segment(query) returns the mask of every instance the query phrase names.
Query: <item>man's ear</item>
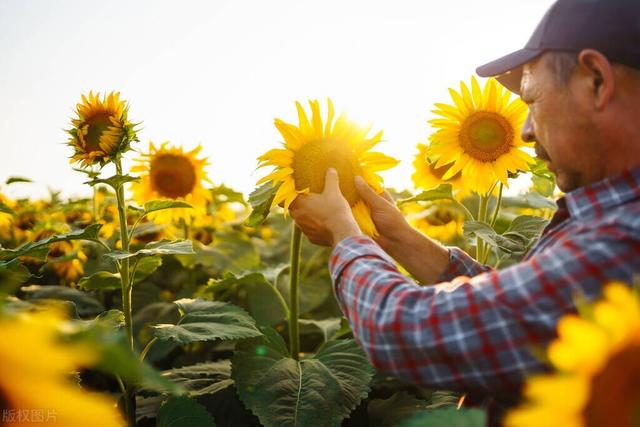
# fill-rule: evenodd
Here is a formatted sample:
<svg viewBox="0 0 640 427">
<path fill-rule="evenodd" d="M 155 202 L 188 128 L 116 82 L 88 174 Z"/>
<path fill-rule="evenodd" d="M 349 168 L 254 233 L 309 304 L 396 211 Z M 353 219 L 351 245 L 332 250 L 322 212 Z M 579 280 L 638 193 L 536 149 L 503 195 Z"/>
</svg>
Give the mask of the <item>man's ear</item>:
<svg viewBox="0 0 640 427">
<path fill-rule="evenodd" d="M 593 107 L 598 111 L 602 111 L 612 100 L 615 89 L 615 79 L 612 66 L 608 59 L 599 51 L 592 49 L 583 49 L 578 56 L 578 66 L 580 69 L 581 76 L 593 100 Z"/>
</svg>

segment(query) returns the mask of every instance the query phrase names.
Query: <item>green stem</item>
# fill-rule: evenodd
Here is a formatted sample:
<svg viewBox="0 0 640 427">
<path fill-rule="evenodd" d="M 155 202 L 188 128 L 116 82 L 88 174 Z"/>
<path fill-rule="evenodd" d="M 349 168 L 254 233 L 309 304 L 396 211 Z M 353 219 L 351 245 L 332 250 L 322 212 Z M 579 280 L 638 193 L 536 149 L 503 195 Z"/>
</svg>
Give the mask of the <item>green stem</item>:
<svg viewBox="0 0 640 427">
<path fill-rule="evenodd" d="M 119 267 L 121 278 L 122 304 L 125 323 L 125 331 L 128 345 L 133 353 L 135 351 L 133 338 L 132 319 L 132 306 L 131 302 L 132 296 L 132 287 L 130 282 L 129 259 L 125 258 L 120 262 Z M 129 252 L 129 239 L 126 215 L 126 204 L 123 185 L 119 185 L 116 190 L 116 194 L 120 226 L 120 235 L 123 252 Z M 134 387 L 127 383 L 126 391 L 124 395 L 126 416 L 129 425 L 134 427 L 136 422 L 135 417 L 136 407 Z M 122 175 L 122 168 L 121 161 L 119 158 L 115 161 L 116 171 L 117 175 Z"/>
<path fill-rule="evenodd" d="M 155 337 L 149 341 L 143 350 L 140 354 L 139 359 L 141 362 L 144 361 L 145 358 L 147 354 L 151 348 L 158 340 L 158 339 L 159 338 Z"/>
<path fill-rule="evenodd" d="M 478 211 L 478 215 L 477 220 L 482 222 L 486 222 L 488 202 L 490 196 L 486 195 L 480 196 L 480 201 Z M 476 242 L 476 257 L 475 257 L 478 262 L 482 262 L 484 251 L 484 243 L 480 237 L 477 237 Z"/>
<path fill-rule="evenodd" d="M 93 198 L 92 202 L 93 218 L 94 222 L 98 221 L 98 190 L 94 184 L 93 189 Z"/>
<path fill-rule="evenodd" d="M 495 208 L 492 219 L 491 224 L 490 224 L 492 228 L 494 227 L 497 221 L 498 216 L 501 206 L 504 184 L 500 183 L 499 191 L 497 200 Z"/>
<path fill-rule="evenodd" d="M 291 355 L 295 360 L 299 360 L 299 327 L 298 323 L 299 307 L 299 296 L 298 292 L 300 265 L 301 245 L 301 230 L 295 225 L 293 225 L 290 250 L 290 263 L 289 302 L 289 342 Z"/>
</svg>

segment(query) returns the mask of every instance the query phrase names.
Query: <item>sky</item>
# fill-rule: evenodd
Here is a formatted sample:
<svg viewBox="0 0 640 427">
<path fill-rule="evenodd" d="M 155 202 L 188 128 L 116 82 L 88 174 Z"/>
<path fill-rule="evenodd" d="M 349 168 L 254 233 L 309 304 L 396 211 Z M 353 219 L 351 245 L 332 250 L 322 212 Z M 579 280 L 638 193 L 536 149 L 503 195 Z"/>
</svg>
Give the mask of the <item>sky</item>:
<svg viewBox="0 0 640 427">
<path fill-rule="evenodd" d="M 117 90 L 130 103 L 129 118 L 142 123 L 136 150 L 147 151 L 149 142 L 169 141 L 190 150 L 201 143 L 210 163 L 206 171 L 215 184 L 223 183 L 247 194 L 264 172 L 256 170 L 256 157 L 279 144 L 282 139 L 272 123 L 276 117 L 295 122 L 295 100 L 319 99 L 323 108 L 329 96 L 338 110 L 357 122 L 384 131 L 384 140 L 376 149 L 401 160 L 400 166 L 383 174 L 388 185 L 400 189 L 411 188 L 411 163 L 418 142 L 425 142 L 432 131 L 428 123 L 435 102 L 451 102 L 447 90 L 469 80 L 477 66 L 523 47 L 552 0 L 414 0 L 294 0 L 194 1 L 0 0 L 0 191 L 12 197 L 44 197 L 50 190 L 61 191 L 62 197 L 77 197 L 90 194 L 83 175 L 73 171 L 68 159 L 73 151 L 65 144 L 67 127 L 82 93 Z M 3 184 L 11 176 L 29 177 L 34 183 Z M 125 167 L 138 155 L 129 152 Z M 114 172 L 105 167 L 106 177 Z"/>
</svg>

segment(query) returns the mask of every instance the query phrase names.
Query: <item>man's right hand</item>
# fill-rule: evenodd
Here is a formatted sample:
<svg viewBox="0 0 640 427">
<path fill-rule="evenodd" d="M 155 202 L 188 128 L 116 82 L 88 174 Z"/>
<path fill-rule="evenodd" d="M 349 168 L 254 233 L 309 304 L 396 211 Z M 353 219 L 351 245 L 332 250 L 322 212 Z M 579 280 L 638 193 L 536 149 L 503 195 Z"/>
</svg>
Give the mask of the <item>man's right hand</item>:
<svg viewBox="0 0 640 427">
<path fill-rule="evenodd" d="M 403 237 L 411 228 L 401 212 L 397 207 L 391 195 L 386 190 L 379 194 L 360 176 L 355 176 L 355 186 L 360 196 L 370 208 L 371 216 L 379 233 L 375 240 L 385 251 L 389 252 L 395 244 L 402 240 Z"/>
<path fill-rule="evenodd" d="M 449 251 L 437 242 L 427 237 L 410 226 L 388 192 L 378 194 L 360 177 L 355 177 L 355 186 L 360 196 L 369 206 L 372 218 L 380 235 L 375 239 L 381 248 L 396 260 L 420 282 L 424 284 L 433 284 L 449 263 Z"/>
</svg>

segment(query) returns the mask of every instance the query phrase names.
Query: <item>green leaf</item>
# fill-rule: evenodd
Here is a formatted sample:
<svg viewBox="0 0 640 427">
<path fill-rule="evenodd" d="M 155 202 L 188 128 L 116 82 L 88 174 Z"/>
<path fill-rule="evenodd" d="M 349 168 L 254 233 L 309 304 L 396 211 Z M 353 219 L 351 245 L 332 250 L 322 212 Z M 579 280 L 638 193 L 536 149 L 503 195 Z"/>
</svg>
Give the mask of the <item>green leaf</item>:
<svg viewBox="0 0 640 427">
<path fill-rule="evenodd" d="M 532 176 L 532 181 L 534 190 L 546 197 L 552 196 L 554 192 L 556 184 L 555 181 L 555 176 L 548 168 L 545 161 L 536 158 L 534 164 L 531 168 Z"/>
<path fill-rule="evenodd" d="M 503 198 L 503 203 L 505 207 L 518 207 L 523 208 L 544 209 L 557 210 L 557 206 L 556 203 L 549 199 L 536 192 L 531 192 L 526 194 L 515 197 L 509 197 Z"/>
<path fill-rule="evenodd" d="M 93 179 L 84 183 L 89 185 L 94 186 L 98 184 L 104 184 L 108 185 L 117 191 L 120 187 L 126 183 L 131 182 L 137 182 L 141 178 L 128 175 L 120 175 L 116 174 L 116 175 L 104 179 L 98 178 Z"/>
<path fill-rule="evenodd" d="M 44 260 L 48 252 L 48 245 L 61 241 L 84 240 L 99 242 L 98 233 L 102 225 L 100 224 L 93 224 L 82 230 L 78 230 L 63 234 L 55 235 L 38 241 L 25 244 L 15 249 L 4 249 L 0 250 L 0 261 L 10 260 L 22 256 L 29 256 Z"/>
<path fill-rule="evenodd" d="M 90 290 L 105 289 L 117 289 L 121 288 L 121 278 L 119 273 L 112 273 L 105 271 L 100 271 L 90 276 L 81 278 L 78 283 L 78 287 L 86 291 Z"/>
<path fill-rule="evenodd" d="M 258 324 L 268 326 L 272 325 L 281 321 L 286 318 L 288 311 L 287 307 L 277 288 L 268 281 L 262 273 L 253 272 L 242 276 L 236 276 L 230 273 L 224 278 L 220 280 L 210 280 L 208 285 L 203 292 L 210 292 L 214 293 L 233 288 L 234 293 L 239 296 L 245 296 L 245 298 L 237 298 L 243 300 L 243 305 Z"/>
<path fill-rule="evenodd" d="M 193 248 L 193 244 L 191 240 L 178 240 L 172 241 L 165 239 L 162 240 L 146 244 L 145 248 L 133 253 L 129 253 L 124 251 L 114 251 L 104 255 L 107 257 L 117 260 L 136 257 L 144 255 L 157 255 L 180 254 L 187 255 L 194 254 Z"/>
<path fill-rule="evenodd" d="M 10 215 L 14 215 L 15 213 L 11 208 L 2 202 L 0 200 L 0 213 L 5 213 Z"/>
<path fill-rule="evenodd" d="M 374 399 L 370 401 L 367 408 L 367 412 L 369 421 L 369 427 L 392 427 L 397 426 L 400 422 L 409 418 L 414 415 L 417 411 L 426 410 L 428 406 L 428 402 L 421 400 L 405 391 L 395 392 L 391 397 L 384 399 Z"/>
<path fill-rule="evenodd" d="M 67 340 L 87 343 L 98 352 L 100 356 L 95 369 L 116 376 L 120 376 L 123 380 L 145 390 L 174 394 L 184 393 L 184 389 L 166 378 L 159 372 L 146 363 L 140 361 L 138 355 L 133 353 L 129 347 L 122 326 L 125 316 L 118 310 L 110 310 L 89 321 L 76 320 L 65 331 Z"/>
<path fill-rule="evenodd" d="M 104 311 L 104 307 L 99 301 L 89 294 L 76 289 L 63 286 L 55 286 L 51 285 L 47 286 L 32 285 L 20 288 L 28 297 L 29 301 L 38 300 L 58 300 L 70 302 L 74 304 L 80 316 L 95 315 Z"/>
<path fill-rule="evenodd" d="M 5 182 L 6 185 L 9 185 L 15 183 L 29 183 L 33 182 L 31 179 L 23 177 L 9 177 Z"/>
<path fill-rule="evenodd" d="M 506 236 L 510 233 L 517 233 L 526 237 L 530 241 L 538 238 L 549 222 L 549 221 L 541 217 L 530 215 L 523 215 L 515 218 L 512 222 L 507 230 L 504 234 Z"/>
<path fill-rule="evenodd" d="M 133 283 L 138 283 L 148 277 L 156 271 L 162 264 L 162 258 L 158 256 L 150 256 L 148 257 L 140 258 L 137 263 Z"/>
<path fill-rule="evenodd" d="M 162 404 L 158 412 L 156 424 L 157 427 L 215 427 L 216 425 L 214 420 L 210 413 L 201 404 L 190 398 L 183 395 L 178 397 L 172 397 Z"/>
<path fill-rule="evenodd" d="M 297 361 L 290 357 L 282 339 L 274 330 L 265 327 L 263 337 L 252 339 L 238 344 L 232 362 L 232 374 L 238 393 L 245 404 L 260 420 L 265 427 L 277 426 L 290 427 L 307 426 L 322 427 L 329 426 L 340 426 L 342 422 L 368 393 L 370 382 L 374 372 L 366 357 L 353 340 L 340 340 L 327 343 L 312 357 Z"/>
<path fill-rule="evenodd" d="M 480 221 L 465 221 L 464 226 L 464 234 L 469 237 L 473 238 L 478 237 L 491 246 L 510 254 L 522 253 L 526 248 L 526 239 L 517 237 L 516 235 L 512 235 L 511 238 L 504 237 L 496 232 L 490 225 Z"/>
<path fill-rule="evenodd" d="M 153 200 L 148 202 L 144 204 L 144 214 L 149 214 L 149 213 L 161 210 L 177 208 L 193 208 L 192 205 L 185 202 L 174 200 L 166 199 L 164 200 Z"/>
<path fill-rule="evenodd" d="M 30 272 L 25 266 L 20 263 L 18 259 L 14 259 L 6 263 L 0 263 L 0 293 L 11 294 L 31 276 Z"/>
<path fill-rule="evenodd" d="M 252 208 L 252 211 L 248 218 L 244 221 L 247 226 L 254 227 L 262 223 L 266 219 L 269 214 L 274 197 L 281 184 L 281 182 L 274 187 L 272 181 L 268 181 L 250 193 L 248 202 Z"/>
<path fill-rule="evenodd" d="M 333 336 L 338 332 L 341 326 L 341 318 L 331 318 L 327 319 L 320 320 L 312 319 L 299 319 L 299 323 L 303 334 L 305 329 L 310 329 L 319 331 L 323 337 L 323 341 L 326 342 Z"/>
<path fill-rule="evenodd" d="M 230 376 L 231 374 L 231 364 L 229 360 L 220 360 L 222 361 L 200 363 L 179 368 L 176 368 L 162 372 L 164 376 L 185 389 L 189 395 L 193 397 L 216 393 L 234 384 Z"/>
<path fill-rule="evenodd" d="M 162 340 L 170 340 L 182 344 L 187 344 L 192 342 L 233 339 L 239 339 L 255 337 L 262 334 L 256 327 L 254 320 L 242 309 L 233 305 L 216 301 L 208 301 L 200 299 L 182 299 L 174 302 L 180 310 L 182 316 L 176 325 L 168 324 L 161 324 L 153 326 L 154 330 L 154 336 Z"/>
<path fill-rule="evenodd" d="M 425 191 L 418 195 L 405 199 L 398 201 L 398 204 L 402 204 L 410 202 L 431 201 L 441 200 L 446 199 L 453 200 L 452 188 L 452 184 L 441 184 L 436 188 L 431 190 Z"/>
<path fill-rule="evenodd" d="M 399 424 L 400 427 L 438 427 L 442 426 L 453 427 L 485 427 L 487 420 L 486 413 L 479 409 L 472 409 L 462 408 L 458 409 L 449 407 L 445 408 L 420 412 L 416 414 L 404 423 Z"/>
</svg>

